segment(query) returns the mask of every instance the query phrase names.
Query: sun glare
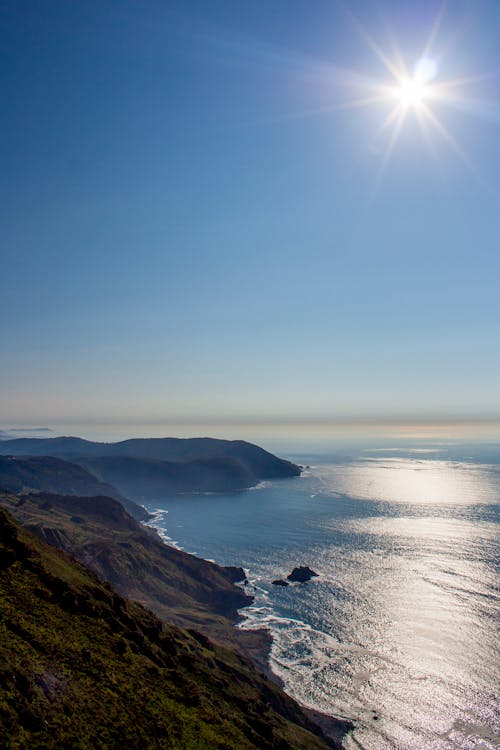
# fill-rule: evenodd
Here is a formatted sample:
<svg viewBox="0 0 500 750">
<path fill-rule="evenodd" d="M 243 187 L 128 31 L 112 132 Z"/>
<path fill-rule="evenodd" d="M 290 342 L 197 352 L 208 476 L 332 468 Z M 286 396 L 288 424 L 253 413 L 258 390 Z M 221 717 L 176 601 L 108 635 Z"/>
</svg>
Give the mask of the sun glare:
<svg viewBox="0 0 500 750">
<path fill-rule="evenodd" d="M 413 76 L 403 75 L 398 77 L 398 82 L 394 89 L 394 97 L 397 103 L 405 109 L 423 109 L 423 105 L 426 99 L 430 98 L 432 91 L 432 86 L 431 82 L 436 76 L 438 71 L 437 64 L 432 58 L 420 58 L 415 64 Z"/>
<path fill-rule="evenodd" d="M 394 92 L 395 99 L 400 105 L 406 109 L 412 108 L 416 109 L 420 108 L 429 94 L 429 86 L 416 77 L 414 78 L 405 78 L 400 81 L 399 85 L 395 87 Z"/>
<path fill-rule="evenodd" d="M 386 70 L 389 78 L 385 83 L 365 76 L 357 76 L 355 87 L 361 95 L 342 104 L 341 108 L 360 108 L 387 105 L 389 109 L 374 137 L 370 152 L 381 154 L 382 159 L 376 184 L 378 186 L 394 152 L 408 118 L 415 118 L 426 146 L 432 156 L 436 156 L 431 137 L 436 136 L 443 140 L 455 153 L 476 178 L 480 177 L 460 146 L 441 120 L 439 111 L 442 105 L 462 109 L 472 102 L 465 94 L 463 87 L 484 79 L 485 75 L 439 80 L 439 63 L 442 59 L 442 52 L 434 51 L 437 43 L 445 9 L 445 3 L 436 17 L 422 50 L 421 56 L 414 61 L 413 66 L 409 65 L 392 37 L 392 52 L 388 55 L 351 13 L 351 19 L 366 44 L 374 53 Z M 387 141 L 381 148 L 381 140 Z"/>
</svg>

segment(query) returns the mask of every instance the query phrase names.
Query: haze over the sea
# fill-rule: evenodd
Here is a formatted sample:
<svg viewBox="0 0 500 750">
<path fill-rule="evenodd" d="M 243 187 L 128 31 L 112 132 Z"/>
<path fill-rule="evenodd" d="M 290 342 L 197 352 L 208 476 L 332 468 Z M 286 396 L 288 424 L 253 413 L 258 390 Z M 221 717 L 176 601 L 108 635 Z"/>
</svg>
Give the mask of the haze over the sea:
<svg viewBox="0 0 500 750">
<path fill-rule="evenodd" d="M 47 438 L 65 435 L 79 436 L 89 440 L 111 442 L 140 437 L 176 437 L 185 438 L 206 436 L 232 440 L 245 440 L 256 443 L 269 450 L 288 455 L 303 455 L 309 452 L 326 454 L 356 446 L 378 447 L 389 446 L 395 449 L 428 452 L 433 450 L 446 453 L 448 447 L 464 445 L 477 446 L 481 444 L 498 448 L 500 444 L 500 420 L 451 420 L 438 422 L 398 420 L 266 420 L 215 420 L 209 421 L 185 420 L 181 422 L 162 420 L 146 423 L 119 421 L 110 422 L 66 421 L 52 423 L 50 427 L 33 427 L 27 423 L 14 425 L 0 422 L 0 438 L 40 437 Z"/>
</svg>

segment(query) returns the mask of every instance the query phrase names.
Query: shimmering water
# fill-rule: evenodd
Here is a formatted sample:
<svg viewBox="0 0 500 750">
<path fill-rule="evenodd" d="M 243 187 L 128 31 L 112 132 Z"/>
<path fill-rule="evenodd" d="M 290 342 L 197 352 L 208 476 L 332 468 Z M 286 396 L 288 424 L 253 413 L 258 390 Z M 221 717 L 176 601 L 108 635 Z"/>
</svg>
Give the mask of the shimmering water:
<svg viewBox="0 0 500 750">
<path fill-rule="evenodd" d="M 345 740 L 345 748 L 420 750 L 489 749 L 500 747 L 500 725 L 496 692 L 500 672 L 497 645 L 500 466 L 473 461 L 437 459 L 433 453 L 370 452 L 345 458 L 303 457 L 312 466 L 299 478 L 268 483 L 257 489 L 235 494 L 184 497 L 159 501 L 149 508 L 160 511 L 156 522 L 169 536 L 187 550 L 224 564 L 244 565 L 257 594 L 246 627 L 268 626 L 273 634 L 272 668 L 284 681 L 287 691 L 307 705 L 356 720 L 357 730 Z M 270 585 L 273 578 L 284 577 L 296 564 L 309 564 L 321 578 L 284 589 Z"/>
</svg>

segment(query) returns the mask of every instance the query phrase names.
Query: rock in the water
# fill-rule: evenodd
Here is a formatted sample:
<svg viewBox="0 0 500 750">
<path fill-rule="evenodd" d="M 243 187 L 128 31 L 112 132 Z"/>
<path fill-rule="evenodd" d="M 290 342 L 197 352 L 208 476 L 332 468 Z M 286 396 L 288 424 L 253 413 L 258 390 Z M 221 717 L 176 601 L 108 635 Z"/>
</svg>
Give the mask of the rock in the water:
<svg viewBox="0 0 500 750">
<path fill-rule="evenodd" d="M 285 587 L 289 585 L 288 582 L 282 579 L 275 579 L 277 580 L 273 580 L 272 583 L 273 585 L 278 586 Z"/>
<path fill-rule="evenodd" d="M 297 582 L 303 583 L 309 581 L 313 577 L 318 577 L 318 574 L 312 570 L 307 566 L 298 566 L 293 569 L 292 573 L 287 576 L 288 581 Z"/>
</svg>

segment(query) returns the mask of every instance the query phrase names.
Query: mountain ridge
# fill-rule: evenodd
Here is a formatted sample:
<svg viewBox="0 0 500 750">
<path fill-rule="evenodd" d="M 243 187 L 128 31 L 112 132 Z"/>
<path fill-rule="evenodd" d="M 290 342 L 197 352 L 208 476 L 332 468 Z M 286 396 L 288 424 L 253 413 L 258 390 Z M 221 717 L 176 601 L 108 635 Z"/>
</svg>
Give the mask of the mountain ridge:
<svg viewBox="0 0 500 750">
<path fill-rule="evenodd" d="M 88 457 L 125 456 L 169 461 L 188 461 L 207 458 L 224 457 L 237 457 L 246 462 L 255 470 L 259 469 L 262 479 L 299 475 L 301 469 L 291 462 L 277 457 L 259 446 L 242 440 L 226 440 L 208 437 L 196 438 L 135 438 L 114 442 L 99 442 L 71 436 L 49 438 L 17 438 L 0 441 L 0 454 L 21 455 L 52 455 L 62 458 L 69 456 Z"/>
</svg>

